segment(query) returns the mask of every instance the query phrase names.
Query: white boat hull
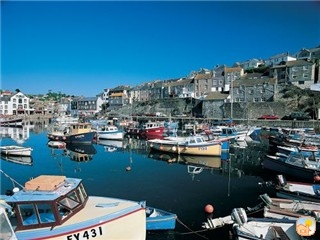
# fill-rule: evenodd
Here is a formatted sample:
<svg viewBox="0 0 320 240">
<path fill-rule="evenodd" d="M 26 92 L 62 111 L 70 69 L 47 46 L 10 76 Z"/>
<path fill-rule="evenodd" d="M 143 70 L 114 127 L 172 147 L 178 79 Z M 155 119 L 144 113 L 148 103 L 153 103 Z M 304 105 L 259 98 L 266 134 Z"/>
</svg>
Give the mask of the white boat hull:
<svg viewBox="0 0 320 240">
<path fill-rule="evenodd" d="M 31 156 L 31 154 L 33 149 L 32 148 L 16 146 L 2 146 L 4 147 L 0 147 L 1 154 L 7 155 L 18 156 Z"/>
</svg>

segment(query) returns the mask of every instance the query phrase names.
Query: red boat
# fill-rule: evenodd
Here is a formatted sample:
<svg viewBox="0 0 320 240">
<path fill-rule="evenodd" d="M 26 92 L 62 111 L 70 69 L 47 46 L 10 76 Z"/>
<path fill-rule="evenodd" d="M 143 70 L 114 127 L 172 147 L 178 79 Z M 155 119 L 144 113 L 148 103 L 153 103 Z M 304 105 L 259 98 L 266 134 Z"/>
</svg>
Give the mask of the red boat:
<svg viewBox="0 0 320 240">
<path fill-rule="evenodd" d="M 164 124 L 163 122 L 148 122 L 144 124 L 143 124 L 139 134 L 140 134 L 140 137 L 144 138 L 148 138 L 148 139 L 152 138 L 161 137 L 163 136 L 163 133 L 165 129 Z"/>
</svg>

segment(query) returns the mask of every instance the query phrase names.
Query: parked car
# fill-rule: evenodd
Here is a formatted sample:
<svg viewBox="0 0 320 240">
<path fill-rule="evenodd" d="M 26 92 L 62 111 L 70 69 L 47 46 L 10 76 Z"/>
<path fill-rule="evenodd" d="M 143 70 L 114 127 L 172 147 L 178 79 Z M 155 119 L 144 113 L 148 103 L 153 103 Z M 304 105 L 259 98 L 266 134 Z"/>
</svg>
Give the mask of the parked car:
<svg viewBox="0 0 320 240">
<path fill-rule="evenodd" d="M 280 119 L 280 117 L 276 115 L 266 114 L 262 115 L 257 119 L 272 120 L 276 120 Z"/>
<path fill-rule="evenodd" d="M 306 114 L 308 113 L 300 112 L 294 112 L 290 113 L 290 114 L 283 117 L 282 120 L 309 120 L 311 119 L 310 115 Z"/>
</svg>

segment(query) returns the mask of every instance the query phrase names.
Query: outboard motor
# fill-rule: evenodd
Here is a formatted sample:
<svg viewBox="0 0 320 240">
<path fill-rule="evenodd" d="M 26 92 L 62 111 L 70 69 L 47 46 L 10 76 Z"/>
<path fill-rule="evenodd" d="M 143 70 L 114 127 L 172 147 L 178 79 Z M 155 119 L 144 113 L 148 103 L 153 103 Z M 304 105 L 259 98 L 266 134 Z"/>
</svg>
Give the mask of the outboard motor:
<svg viewBox="0 0 320 240">
<path fill-rule="evenodd" d="M 279 185 L 281 186 L 285 186 L 287 183 L 287 182 L 284 176 L 282 175 L 277 175 Z"/>
<path fill-rule="evenodd" d="M 247 216 L 245 210 L 242 208 L 235 208 L 234 210 L 233 208 L 231 215 L 231 219 L 240 226 L 247 222 Z"/>
<path fill-rule="evenodd" d="M 269 194 L 264 194 L 260 195 L 261 200 L 267 205 L 267 206 L 272 205 L 272 199 L 267 195 Z"/>
</svg>

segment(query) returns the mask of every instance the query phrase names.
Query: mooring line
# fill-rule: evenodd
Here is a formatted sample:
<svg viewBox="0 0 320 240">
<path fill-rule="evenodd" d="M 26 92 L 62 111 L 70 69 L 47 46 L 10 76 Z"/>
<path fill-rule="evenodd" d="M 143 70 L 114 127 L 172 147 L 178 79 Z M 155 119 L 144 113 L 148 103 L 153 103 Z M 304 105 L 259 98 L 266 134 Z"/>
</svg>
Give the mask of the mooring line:
<svg viewBox="0 0 320 240">
<path fill-rule="evenodd" d="M 190 232 L 184 233 L 179 233 L 177 234 L 184 235 L 191 234 L 195 234 L 202 238 L 207 239 L 208 239 L 208 238 L 197 233 L 202 232 L 208 231 L 208 229 L 204 229 L 196 231 L 195 231 L 190 228 L 185 224 L 178 218 L 176 220 L 183 226 L 189 230 L 190 230 Z"/>
</svg>

